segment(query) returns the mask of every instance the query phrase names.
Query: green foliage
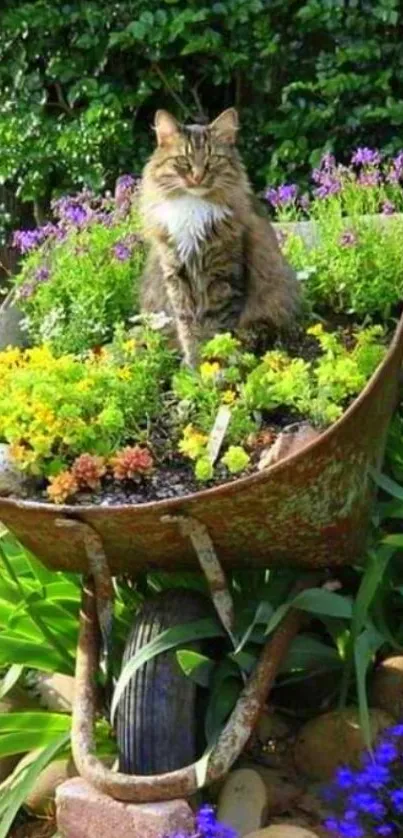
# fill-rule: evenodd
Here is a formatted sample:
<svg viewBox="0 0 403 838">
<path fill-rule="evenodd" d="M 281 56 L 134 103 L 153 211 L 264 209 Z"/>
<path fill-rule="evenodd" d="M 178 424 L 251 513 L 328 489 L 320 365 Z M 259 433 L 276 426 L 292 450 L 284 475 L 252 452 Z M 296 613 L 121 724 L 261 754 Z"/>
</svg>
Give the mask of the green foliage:
<svg viewBox="0 0 403 838">
<path fill-rule="evenodd" d="M 3 106 L 0 121 L 0 179 L 17 188 L 24 200 L 45 200 L 54 188 L 60 192 L 85 183 L 100 189 L 122 171 L 139 170 L 149 150 L 151 117 L 156 107 L 171 107 L 182 120 L 194 120 L 202 111 L 211 117 L 230 103 L 239 106 L 243 123 L 242 140 L 247 163 L 256 182 L 278 181 L 286 171 L 302 179 L 330 143 L 341 157 L 353 144 L 375 144 L 393 151 L 399 149 L 403 111 L 397 92 L 401 83 L 400 50 L 402 31 L 398 0 L 369 0 L 346 4 L 337 1 L 299 0 L 291 7 L 280 0 L 231 0 L 211 3 L 182 0 L 122 0 L 117 7 L 104 0 L 76 0 L 63 4 L 45 0 L 5 0 L 0 15 L 0 93 Z"/>
<path fill-rule="evenodd" d="M 138 283 L 144 261 L 144 249 L 134 233 L 138 227 L 137 214 L 135 210 L 123 217 L 95 213 L 89 224 L 81 226 L 53 227 L 51 233 L 40 246 L 29 251 L 23 260 L 22 269 L 15 282 L 19 304 L 24 313 L 29 337 L 35 343 L 47 342 L 56 354 L 78 353 L 104 343 L 111 338 L 115 325 L 120 322 L 127 322 L 136 310 Z"/>
<path fill-rule="evenodd" d="M 244 449 L 240 446 L 230 446 L 221 461 L 228 469 L 231 474 L 236 474 L 245 470 L 250 462 L 250 457 Z"/>
</svg>

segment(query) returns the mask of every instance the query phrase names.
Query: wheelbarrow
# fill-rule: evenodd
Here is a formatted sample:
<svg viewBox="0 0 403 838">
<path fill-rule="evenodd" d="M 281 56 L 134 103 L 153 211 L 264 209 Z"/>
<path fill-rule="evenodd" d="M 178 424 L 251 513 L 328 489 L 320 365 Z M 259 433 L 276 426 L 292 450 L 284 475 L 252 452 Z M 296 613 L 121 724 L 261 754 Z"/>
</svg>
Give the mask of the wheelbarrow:
<svg viewBox="0 0 403 838">
<path fill-rule="evenodd" d="M 203 569 L 219 619 L 230 635 L 233 624 L 233 606 L 225 575 L 226 569 L 250 569 L 289 566 L 315 571 L 356 563 L 365 543 L 375 488 L 373 474 L 381 468 L 389 423 L 396 405 L 403 352 L 403 315 L 386 356 L 364 389 L 339 420 L 306 447 L 265 470 L 224 485 L 175 499 L 138 505 L 100 506 L 61 506 L 0 497 L 0 520 L 51 569 L 79 572 L 84 575 L 76 667 L 76 687 L 72 726 L 73 757 L 81 775 L 98 789 L 120 800 L 149 802 L 189 796 L 199 788 L 195 762 L 164 773 L 138 775 L 110 770 L 96 757 L 93 732 L 96 709 L 96 682 L 102 639 L 107 645 L 111 626 L 113 594 L 112 577 L 122 574 L 134 576 L 143 570 Z M 300 626 L 300 612 L 292 608 L 263 648 L 261 655 L 208 759 L 204 783 L 210 783 L 224 776 L 249 740 L 279 666 Z"/>
</svg>

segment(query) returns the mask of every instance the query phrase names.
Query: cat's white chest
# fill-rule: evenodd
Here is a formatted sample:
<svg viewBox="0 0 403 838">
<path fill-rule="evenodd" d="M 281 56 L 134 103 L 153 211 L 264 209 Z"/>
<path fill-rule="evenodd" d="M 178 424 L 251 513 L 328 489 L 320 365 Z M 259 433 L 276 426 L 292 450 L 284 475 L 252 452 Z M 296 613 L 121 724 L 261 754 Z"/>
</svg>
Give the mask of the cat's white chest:
<svg viewBox="0 0 403 838">
<path fill-rule="evenodd" d="M 207 237 L 216 223 L 230 216 L 232 212 L 228 207 L 215 204 L 198 196 L 184 195 L 179 197 L 165 200 L 154 206 L 154 216 L 156 221 L 166 229 L 175 242 L 180 258 L 186 262 L 193 254 L 199 250 L 201 244 Z"/>
</svg>

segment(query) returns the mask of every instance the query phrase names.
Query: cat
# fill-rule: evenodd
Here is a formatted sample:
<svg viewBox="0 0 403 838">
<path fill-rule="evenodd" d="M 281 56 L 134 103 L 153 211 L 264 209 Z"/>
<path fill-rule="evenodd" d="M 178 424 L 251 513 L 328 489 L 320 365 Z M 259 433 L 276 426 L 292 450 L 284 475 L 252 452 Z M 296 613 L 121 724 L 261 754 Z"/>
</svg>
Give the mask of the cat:
<svg viewBox="0 0 403 838">
<path fill-rule="evenodd" d="M 163 312 L 169 317 L 186 365 L 197 365 L 199 344 L 219 332 L 231 332 L 244 337 L 257 336 L 262 329 L 274 336 L 294 322 L 299 308 L 299 287 L 294 274 L 282 255 L 273 229 L 254 195 L 236 147 L 238 116 L 235 108 L 228 108 L 208 125 L 182 125 L 166 111 L 157 111 L 154 124 L 157 140 L 157 147 L 144 168 L 140 199 L 145 238 L 150 248 L 142 279 L 140 296 L 141 310 L 145 313 Z"/>
</svg>

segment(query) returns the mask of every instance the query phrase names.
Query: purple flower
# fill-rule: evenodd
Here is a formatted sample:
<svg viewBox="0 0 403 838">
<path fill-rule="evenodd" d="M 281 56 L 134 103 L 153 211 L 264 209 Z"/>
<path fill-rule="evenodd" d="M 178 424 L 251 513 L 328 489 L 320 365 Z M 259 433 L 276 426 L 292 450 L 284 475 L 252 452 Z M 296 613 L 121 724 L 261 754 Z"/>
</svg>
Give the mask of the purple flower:
<svg viewBox="0 0 403 838">
<path fill-rule="evenodd" d="M 113 250 L 115 256 L 119 261 L 124 262 L 129 260 L 131 256 L 131 250 L 129 246 L 123 242 L 119 242 L 114 245 Z"/>
<path fill-rule="evenodd" d="M 381 160 L 381 156 L 377 150 L 374 150 L 367 147 L 359 147 L 353 154 L 350 162 L 356 165 L 369 166 L 375 166 L 379 164 Z"/>
<path fill-rule="evenodd" d="M 387 215 L 393 215 L 395 212 L 395 208 L 396 210 L 394 203 L 389 200 L 385 200 L 382 205 L 382 214 Z"/>
<path fill-rule="evenodd" d="M 93 212 L 88 205 L 83 203 L 83 197 L 87 198 L 88 197 L 87 193 L 83 193 L 76 197 L 65 197 L 53 202 L 52 207 L 54 211 L 58 216 L 61 223 L 70 226 L 81 227 L 88 221 L 93 214 Z"/>
<path fill-rule="evenodd" d="M 357 243 L 357 236 L 352 230 L 347 230 L 342 233 L 340 237 L 339 242 L 342 247 L 354 247 Z"/>
<path fill-rule="evenodd" d="M 285 184 L 275 188 L 268 188 L 265 193 L 265 198 L 270 202 L 273 207 L 281 207 L 294 202 L 298 194 L 298 186 L 294 184 L 287 185 Z"/>
<path fill-rule="evenodd" d="M 13 238 L 13 246 L 18 249 L 24 254 L 37 247 L 40 245 L 43 239 L 43 234 L 40 228 L 36 229 L 30 230 L 23 230 L 15 231 Z"/>
<path fill-rule="evenodd" d="M 119 177 L 116 182 L 115 189 L 123 190 L 128 191 L 132 190 L 136 184 L 137 180 L 132 174 L 126 174 Z"/>
<path fill-rule="evenodd" d="M 30 282 L 26 282 L 20 287 L 19 292 L 19 297 L 25 299 L 29 299 L 33 294 L 35 290 L 35 285 L 36 285 L 34 281 L 28 281 Z"/>
<path fill-rule="evenodd" d="M 338 194 L 341 190 L 341 184 L 339 179 L 333 175 L 329 173 L 324 172 L 321 177 L 320 184 L 317 189 L 314 190 L 314 194 L 316 198 L 322 199 L 326 198 L 332 195 Z"/>
<path fill-rule="evenodd" d="M 37 269 L 35 277 L 38 283 L 45 282 L 49 279 L 50 273 L 49 269 L 45 267 L 41 267 Z"/>
<path fill-rule="evenodd" d="M 378 171 L 374 170 L 372 171 L 368 171 L 360 172 L 358 179 L 358 183 L 362 186 L 367 187 L 375 187 L 379 185 L 380 179 L 380 175 Z"/>
</svg>

